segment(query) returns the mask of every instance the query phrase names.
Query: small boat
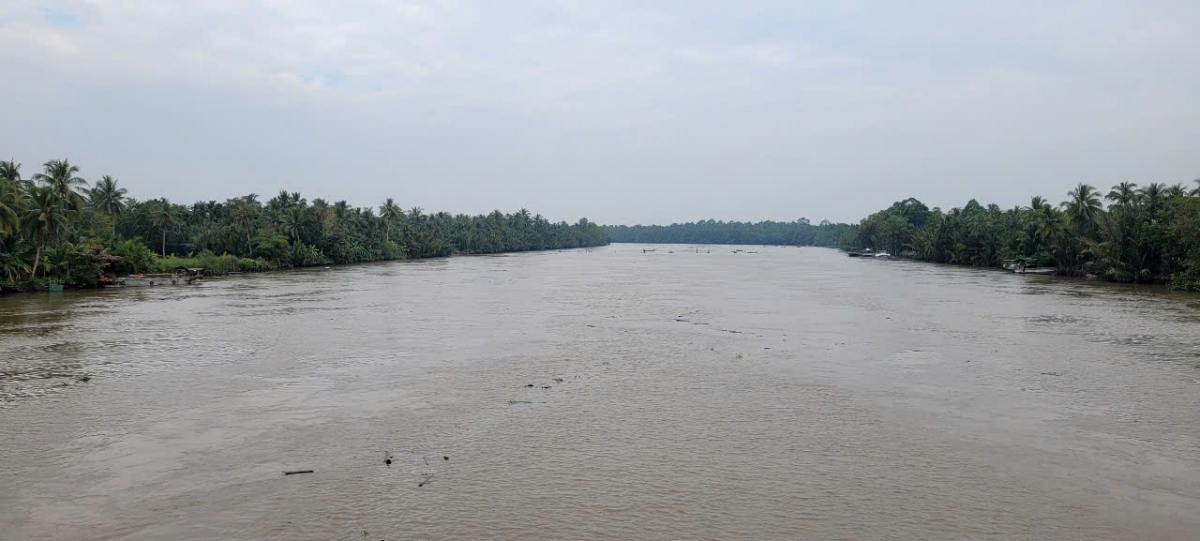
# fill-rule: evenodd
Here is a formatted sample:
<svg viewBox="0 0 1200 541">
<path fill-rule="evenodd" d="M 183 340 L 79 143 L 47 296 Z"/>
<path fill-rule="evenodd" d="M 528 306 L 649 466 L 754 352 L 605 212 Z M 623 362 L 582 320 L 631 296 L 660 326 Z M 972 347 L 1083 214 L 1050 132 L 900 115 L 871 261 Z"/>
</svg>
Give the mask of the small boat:
<svg viewBox="0 0 1200 541">
<path fill-rule="evenodd" d="M 1015 272 L 1021 274 L 1053 275 L 1057 274 L 1058 270 L 1056 267 L 1029 267 Z"/>
<path fill-rule="evenodd" d="M 1050 275 L 1057 274 L 1058 270 L 1056 267 L 1033 267 L 1029 266 L 1029 259 L 1025 258 L 1015 258 L 1017 259 L 1006 260 L 1003 265 L 1005 269 L 1018 274 Z"/>
<path fill-rule="evenodd" d="M 124 287 L 135 287 L 165 285 L 192 285 L 201 282 L 205 269 L 201 268 L 194 268 L 178 267 L 171 273 L 138 274 L 119 278 L 117 284 Z"/>
</svg>

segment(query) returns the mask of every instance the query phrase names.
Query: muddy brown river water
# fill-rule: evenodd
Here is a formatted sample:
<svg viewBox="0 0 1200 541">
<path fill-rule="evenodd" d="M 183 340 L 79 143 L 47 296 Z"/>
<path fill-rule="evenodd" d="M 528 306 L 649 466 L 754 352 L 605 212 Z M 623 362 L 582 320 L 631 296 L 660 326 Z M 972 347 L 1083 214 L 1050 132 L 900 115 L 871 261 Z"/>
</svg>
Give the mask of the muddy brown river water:
<svg viewBox="0 0 1200 541">
<path fill-rule="evenodd" d="M 469 540 L 731 540 L 1200 540 L 1200 295 L 906 262 L 863 261 L 826 249 L 766 248 L 736 254 L 726 247 L 614 246 L 595 250 L 364 265 L 215 279 L 202 285 L 0 297 L 0 540 Z"/>
</svg>

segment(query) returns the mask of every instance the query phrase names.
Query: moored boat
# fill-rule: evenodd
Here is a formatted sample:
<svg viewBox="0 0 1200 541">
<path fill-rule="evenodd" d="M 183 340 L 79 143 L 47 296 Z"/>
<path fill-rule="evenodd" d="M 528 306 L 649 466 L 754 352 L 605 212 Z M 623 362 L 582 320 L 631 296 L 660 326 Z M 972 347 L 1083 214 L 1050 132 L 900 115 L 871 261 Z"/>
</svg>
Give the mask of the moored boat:
<svg viewBox="0 0 1200 541">
<path fill-rule="evenodd" d="M 1029 266 L 1029 258 L 1015 258 L 1017 259 L 1006 260 L 1003 265 L 1005 269 L 1018 274 L 1054 275 L 1059 271 L 1056 267 L 1047 267 Z"/>
<path fill-rule="evenodd" d="M 199 283 L 203 277 L 205 268 L 194 268 L 178 267 L 171 273 L 161 273 L 139 274 L 118 278 L 115 284 L 126 287 L 135 287 L 169 285 L 191 285 Z"/>
</svg>

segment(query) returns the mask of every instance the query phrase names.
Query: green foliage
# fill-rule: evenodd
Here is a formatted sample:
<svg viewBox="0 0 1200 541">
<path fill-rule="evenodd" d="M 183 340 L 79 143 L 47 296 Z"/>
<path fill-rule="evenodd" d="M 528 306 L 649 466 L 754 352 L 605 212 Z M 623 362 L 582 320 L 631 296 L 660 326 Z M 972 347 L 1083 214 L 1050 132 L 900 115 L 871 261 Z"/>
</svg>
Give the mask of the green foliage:
<svg viewBox="0 0 1200 541">
<path fill-rule="evenodd" d="M 274 262 L 278 265 L 282 262 L 290 262 L 292 258 L 292 251 L 287 238 L 280 234 L 268 229 L 259 229 L 252 240 L 253 253 L 265 260 Z"/>
<path fill-rule="evenodd" d="M 729 222 L 709 220 L 664 226 L 653 225 L 619 226 L 608 226 L 604 228 L 612 242 L 627 243 L 713 244 L 822 246 L 835 247 L 851 227 L 845 224 L 835 224 L 824 221 L 814 226 L 806 219 L 802 218 L 794 222 Z"/>
<path fill-rule="evenodd" d="M 274 268 L 264 260 L 252 258 L 240 258 L 228 254 L 216 255 L 206 250 L 189 257 L 171 256 L 164 258 L 152 256 L 153 260 L 150 268 L 152 272 L 166 273 L 179 267 L 196 268 L 204 268 L 210 275 L 219 275 L 237 272 L 257 272 Z"/>
<path fill-rule="evenodd" d="M 281 268 L 480 253 L 569 248 L 607 244 L 609 238 L 603 228 L 584 219 L 574 224 L 554 223 L 523 209 L 510 215 L 496 211 L 484 216 L 428 214 L 418 207 L 406 212 L 390 198 L 378 208 L 354 208 L 346 202 L 308 201 L 298 193 L 281 192 L 264 203 L 256 194 L 218 201 L 200 201 L 186 207 L 163 199 L 138 201 L 129 197 L 114 177 L 104 176 L 90 189 L 76 166 L 65 160 L 50 160 L 32 180 L 22 179 L 19 163 L 0 160 L 0 290 L 26 289 L 40 284 L 95 285 L 101 273 L 108 276 L 170 270 L 178 266 L 207 268 L 212 273 L 255 272 Z"/>
<path fill-rule="evenodd" d="M 1036 265 L 1057 267 L 1062 274 L 1075 275 L 1093 274 L 1112 281 L 1165 283 L 1176 289 L 1200 290 L 1200 198 L 1180 187 L 1153 183 L 1139 189 L 1135 183 L 1120 183 L 1104 197 L 1110 202 L 1108 209 L 1103 208 L 1098 191 L 1090 185 L 1081 184 L 1067 194 L 1069 198 L 1057 208 L 1034 196 L 1029 206 L 1004 210 L 994 205 L 984 207 L 974 200 L 947 212 L 928 208 L 911 198 L 868 217 L 844 233 L 838 245 L 844 249 L 872 248 L 927 261 L 978 266 L 999 266 L 1005 259 L 1025 257 Z"/>
<path fill-rule="evenodd" d="M 118 271 L 123 274 L 149 272 L 154 266 L 156 259 L 152 251 L 139 239 L 118 239 L 113 242 L 113 246 L 108 250 L 110 254 L 123 258 L 123 267 Z"/>
</svg>

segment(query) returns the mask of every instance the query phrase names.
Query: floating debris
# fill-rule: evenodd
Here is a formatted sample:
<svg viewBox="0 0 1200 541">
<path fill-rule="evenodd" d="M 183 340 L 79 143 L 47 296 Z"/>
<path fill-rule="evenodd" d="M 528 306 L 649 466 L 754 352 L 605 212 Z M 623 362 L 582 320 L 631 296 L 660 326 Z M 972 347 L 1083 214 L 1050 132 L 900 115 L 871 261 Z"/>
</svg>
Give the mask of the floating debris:
<svg viewBox="0 0 1200 541">
<path fill-rule="evenodd" d="M 429 474 L 425 474 L 424 480 L 416 486 L 421 487 L 422 487 L 431 481 L 434 476 L 434 474 L 430 473 Z"/>
<path fill-rule="evenodd" d="M 1061 376 L 1064 374 L 1061 372 L 1042 372 L 1041 375 L 1054 376 Z"/>
<path fill-rule="evenodd" d="M 564 379 L 563 378 L 555 377 L 557 378 L 553 378 L 553 382 L 554 381 L 558 383 L 563 383 Z"/>
<path fill-rule="evenodd" d="M 390 468 L 391 464 L 393 463 L 394 455 L 389 451 L 384 450 L 385 461 L 384 461 L 386 466 Z"/>
<path fill-rule="evenodd" d="M 288 476 L 298 474 L 303 474 L 314 473 L 314 470 L 299 470 L 285 471 L 283 475 Z"/>
</svg>

